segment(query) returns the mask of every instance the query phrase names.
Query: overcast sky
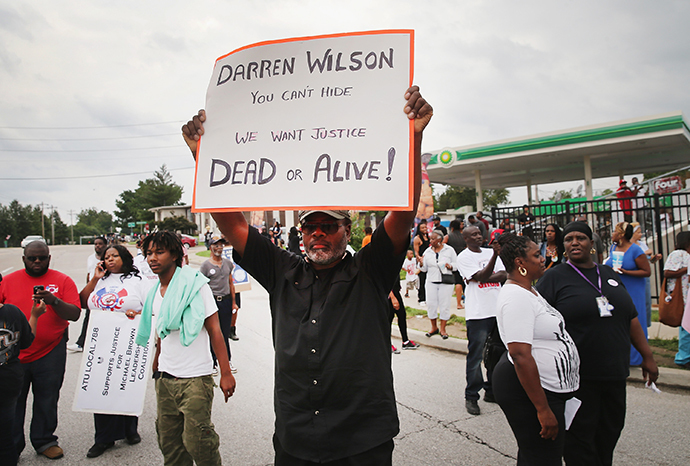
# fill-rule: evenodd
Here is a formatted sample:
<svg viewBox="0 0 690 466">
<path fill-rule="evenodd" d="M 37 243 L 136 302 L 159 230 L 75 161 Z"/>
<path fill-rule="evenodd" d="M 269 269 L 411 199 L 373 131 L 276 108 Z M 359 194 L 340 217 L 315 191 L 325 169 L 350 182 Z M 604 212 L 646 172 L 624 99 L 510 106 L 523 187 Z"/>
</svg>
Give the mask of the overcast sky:
<svg viewBox="0 0 690 466">
<path fill-rule="evenodd" d="M 0 203 L 45 204 L 57 207 L 64 222 L 70 223 L 70 213 L 93 207 L 113 212 L 117 196 L 125 189 L 133 189 L 165 162 L 184 191 L 183 202 L 191 202 L 193 162 L 179 134 L 181 124 L 204 106 L 205 94 L 215 59 L 235 49 L 259 41 L 310 35 L 393 28 L 415 28 L 415 82 L 435 108 L 435 116 L 424 137 L 425 151 L 677 111 L 690 112 L 690 26 L 690 1 L 596 0 L 563 1 L 463 0 L 414 2 L 397 0 L 299 1 L 137 1 L 99 2 L 72 0 L 41 2 L 16 1 L 0 3 Z M 513 191 L 510 203 L 521 204 L 527 199 L 523 189 Z M 556 186 L 541 186 L 540 197 L 548 197 Z M 595 190 L 612 184 L 611 180 L 594 181 Z"/>
</svg>

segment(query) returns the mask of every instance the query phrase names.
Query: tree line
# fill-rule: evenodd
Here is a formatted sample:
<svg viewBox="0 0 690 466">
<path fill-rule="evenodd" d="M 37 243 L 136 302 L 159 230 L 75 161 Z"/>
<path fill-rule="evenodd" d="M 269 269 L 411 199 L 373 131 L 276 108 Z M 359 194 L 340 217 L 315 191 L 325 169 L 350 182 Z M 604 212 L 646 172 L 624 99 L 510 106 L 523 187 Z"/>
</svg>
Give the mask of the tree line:
<svg viewBox="0 0 690 466">
<path fill-rule="evenodd" d="M 139 181 L 136 189 L 123 191 L 115 202 L 117 209 L 114 216 L 109 212 L 92 207 L 81 211 L 76 216 L 76 223 L 70 227 L 63 222 L 57 210 L 49 211 L 43 210 L 40 205 L 23 205 L 15 199 L 7 205 L 0 204 L 0 238 L 11 247 L 19 246 L 22 239 L 30 235 L 43 235 L 50 244 L 69 244 L 72 239 L 78 244 L 81 236 L 99 236 L 118 231 L 118 227 L 124 232 L 139 231 L 140 225 L 135 228 L 127 227 L 130 223 L 147 222 L 151 229 L 157 226 L 161 229 L 180 230 L 191 233 L 197 228 L 195 223 L 181 217 L 168 218 L 158 224 L 154 222 L 154 214 L 148 210 L 154 207 L 179 205 L 184 189 L 174 182 L 165 164 L 154 172 L 152 178 Z"/>
<path fill-rule="evenodd" d="M 80 236 L 96 236 L 111 232 L 113 227 L 112 215 L 105 211 L 98 211 L 94 208 L 82 210 L 77 216 L 77 223 L 72 227 L 65 224 L 62 220 L 57 210 L 50 212 L 42 211 L 41 205 L 23 205 L 15 199 L 7 205 L 0 204 L 0 236 L 9 248 L 19 246 L 23 238 L 30 235 L 42 235 L 49 244 L 69 244 L 73 236 L 78 243 Z"/>
<path fill-rule="evenodd" d="M 433 195 L 435 212 L 446 211 L 446 210 L 459 208 L 463 206 L 470 205 L 475 211 L 477 207 L 476 194 L 476 190 L 473 188 L 458 186 L 447 185 L 445 191 L 437 195 Z M 509 200 L 509 193 L 507 189 L 488 189 L 482 191 L 484 208 L 490 212 L 490 208 L 495 206 L 507 204 Z"/>
</svg>

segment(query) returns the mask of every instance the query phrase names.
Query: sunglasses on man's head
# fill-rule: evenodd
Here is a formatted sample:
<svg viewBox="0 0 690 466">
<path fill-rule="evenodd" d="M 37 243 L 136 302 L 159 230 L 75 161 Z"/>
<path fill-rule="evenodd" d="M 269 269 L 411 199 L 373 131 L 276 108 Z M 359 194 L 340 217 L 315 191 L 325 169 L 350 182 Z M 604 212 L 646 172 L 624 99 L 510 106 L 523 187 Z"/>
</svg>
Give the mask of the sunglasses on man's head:
<svg viewBox="0 0 690 466">
<path fill-rule="evenodd" d="M 26 256 L 27 260 L 31 262 L 35 262 L 37 260 L 42 262 L 43 261 L 47 260 L 49 256 L 45 255 L 40 255 L 42 256 Z"/>
<path fill-rule="evenodd" d="M 324 234 L 329 235 L 333 234 L 337 232 L 341 225 L 340 223 L 336 222 L 323 222 L 319 223 L 306 223 L 301 225 L 301 231 L 305 234 L 310 235 L 314 233 L 318 227 Z"/>
</svg>

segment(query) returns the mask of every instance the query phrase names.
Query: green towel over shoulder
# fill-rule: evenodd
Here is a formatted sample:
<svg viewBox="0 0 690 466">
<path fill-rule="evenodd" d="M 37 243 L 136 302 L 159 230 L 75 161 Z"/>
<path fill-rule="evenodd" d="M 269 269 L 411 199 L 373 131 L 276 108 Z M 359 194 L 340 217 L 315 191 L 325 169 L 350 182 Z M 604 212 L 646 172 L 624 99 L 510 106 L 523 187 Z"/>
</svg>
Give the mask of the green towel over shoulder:
<svg viewBox="0 0 690 466">
<path fill-rule="evenodd" d="M 204 324 L 206 312 L 203 300 L 199 292 L 201 287 L 210 281 L 202 274 L 188 266 L 187 267 L 177 268 L 167 288 L 159 313 L 156 317 L 156 333 L 162 340 L 175 330 L 179 330 L 181 345 L 188 346 L 195 340 Z M 136 338 L 136 343 L 141 346 L 145 346 L 148 342 L 151 332 L 152 309 L 155 294 L 159 292 L 160 281 L 148 292 L 144 305 Z"/>
</svg>

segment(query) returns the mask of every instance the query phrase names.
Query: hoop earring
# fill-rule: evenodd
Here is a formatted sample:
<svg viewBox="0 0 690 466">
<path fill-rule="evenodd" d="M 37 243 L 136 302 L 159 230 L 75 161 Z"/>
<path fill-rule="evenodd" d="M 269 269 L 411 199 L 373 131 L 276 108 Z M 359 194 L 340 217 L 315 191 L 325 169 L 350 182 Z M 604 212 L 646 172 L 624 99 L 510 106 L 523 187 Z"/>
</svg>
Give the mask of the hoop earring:
<svg viewBox="0 0 690 466">
<path fill-rule="evenodd" d="M 521 276 L 525 277 L 527 275 L 527 271 L 524 267 L 520 266 L 519 268 L 518 266 L 518 272 L 519 272 Z"/>
<path fill-rule="evenodd" d="M 563 252 L 563 256 L 567 261 L 568 257 L 567 252 Z"/>
</svg>

